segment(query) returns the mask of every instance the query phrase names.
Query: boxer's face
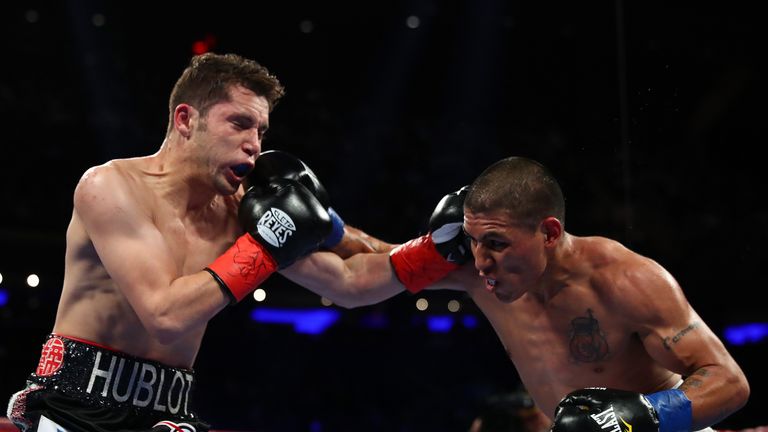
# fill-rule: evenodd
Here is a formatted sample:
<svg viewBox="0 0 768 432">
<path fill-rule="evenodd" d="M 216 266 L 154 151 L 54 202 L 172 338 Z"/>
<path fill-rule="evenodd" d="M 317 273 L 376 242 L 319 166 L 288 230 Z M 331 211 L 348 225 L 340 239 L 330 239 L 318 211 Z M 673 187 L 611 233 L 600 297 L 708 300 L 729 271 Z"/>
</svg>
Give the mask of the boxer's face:
<svg viewBox="0 0 768 432">
<path fill-rule="evenodd" d="M 500 300 L 504 302 L 514 301 L 536 284 L 546 267 L 546 255 L 544 245 L 544 235 L 539 231 L 513 220 L 507 212 L 502 210 L 476 213 L 465 210 L 464 219 L 464 229 L 472 241 L 472 249 L 475 259 L 475 265 L 481 277 L 485 279 L 486 289 L 494 294 Z"/>
<path fill-rule="evenodd" d="M 230 89 L 230 101 L 219 102 L 211 107 L 198 126 L 198 141 L 203 152 L 206 165 L 218 193 L 226 195 L 235 193 L 247 174 L 253 169 L 254 163 L 260 152 L 262 140 L 269 123 L 269 106 L 266 99 L 241 86 L 236 86 Z"/>
</svg>

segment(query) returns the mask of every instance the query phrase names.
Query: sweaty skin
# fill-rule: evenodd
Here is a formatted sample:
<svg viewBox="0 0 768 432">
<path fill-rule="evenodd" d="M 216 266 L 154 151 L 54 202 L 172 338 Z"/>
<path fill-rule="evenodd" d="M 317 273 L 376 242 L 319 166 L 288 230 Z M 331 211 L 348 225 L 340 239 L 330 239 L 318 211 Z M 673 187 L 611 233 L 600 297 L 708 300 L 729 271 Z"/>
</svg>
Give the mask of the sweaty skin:
<svg viewBox="0 0 768 432">
<path fill-rule="evenodd" d="M 655 347 L 653 340 L 657 335 L 627 314 L 618 311 L 611 296 L 618 295 L 618 288 L 609 282 L 611 269 L 605 268 L 600 271 L 606 279 L 600 283 L 590 283 L 590 279 L 596 282 L 602 277 L 595 273 L 572 274 L 559 280 L 559 286 L 551 292 L 551 298 L 545 299 L 532 293 L 525 293 L 512 302 L 501 301 L 481 280 L 463 285 L 467 292 L 491 323 L 510 358 L 514 363 L 524 384 L 543 411 L 551 416 L 561 398 L 572 390 L 585 387 L 598 386 L 628 389 L 644 393 L 670 388 L 680 380 L 680 375 L 666 369 L 651 358 L 643 346 L 644 341 Z M 584 254 L 588 254 L 591 242 L 611 242 L 603 238 L 572 238 Z M 694 319 L 695 315 L 690 309 L 680 319 Z M 499 291 L 505 288 L 503 281 L 496 281 Z M 571 263 L 578 268 L 587 264 L 581 261 Z M 610 262 L 601 262 L 595 266 L 611 266 Z"/>
<path fill-rule="evenodd" d="M 744 374 L 717 337 L 690 306 L 674 278 L 656 262 L 631 251 L 615 241 L 600 237 L 578 237 L 565 233 L 556 218 L 547 218 L 536 229 L 520 227 L 507 220 L 505 213 L 472 214 L 465 211 L 465 230 L 471 239 L 475 262 L 466 264 L 429 288 L 462 290 L 467 292 L 491 323 L 527 389 L 543 412 L 552 417 L 561 398 L 578 388 L 601 386 L 646 393 L 674 387 L 682 377 L 687 377 L 681 388 L 692 401 L 693 431 L 713 424 L 744 405 L 750 392 Z M 318 253 L 298 261 L 285 276 L 344 307 L 355 307 L 379 302 L 403 292 L 404 288 L 395 277 L 387 254 L 359 254 L 344 261 L 332 254 Z M 301 274 L 314 274 L 312 281 Z"/>
<path fill-rule="evenodd" d="M 242 233 L 237 220 L 238 202 L 243 195 L 242 180 L 260 153 L 262 140 L 269 124 L 269 105 L 266 99 L 241 86 L 229 89 L 231 100 L 214 104 L 203 118 L 194 107 L 183 104 L 175 109 L 173 129 L 158 152 L 152 156 L 112 161 L 86 171 L 76 188 L 73 214 L 67 233 L 64 285 L 53 331 L 58 334 L 92 341 L 132 355 L 161 362 L 171 366 L 190 368 L 194 364 L 208 320 L 227 305 L 229 300 L 208 272 L 202 270 L 230 247 Z M 333 251 L 345 257 L 357 253 L 388 250 L 389 245 L 347 225 L 343 240 Z M 311 281 L 314 276 L 297 273 Z"/>
<path fill-rule="evenodd" d="M 242 196 L 241 179 L 232 169 L 240 164 L 252 165 L 260 150 L 262 136 L 268 125 L 268 104 L 266 99 L 238 85 L 230 90 L 230 101 L 213 104 L 204 119 L 192 106 L 181 104 L 174 113 L 174 129 L 156 154 L 135 159 L 115 160 L 87 171 L 76 187 L 73 214 L 67 233 L 64 285 L 53 331 L 58 334 L 85 339 L 134 355 L 178 367 L 191 367 L 198 352 L 207 321 L 228 304 L 228 300 L 212 277 L 202 269 L 228 248 L 241 233 L 236 217 L 238 200 Z"/>
<path fill-rule="evenodd" d="M 511 223 L 505 212 L 473 213 L 465 210 L 465 232 L 471 237 L 476 270 L 482 278 L 481 283 L 473 282 L 471 271 L 464 270 L 455 276 L 465 278 L 458 284 L 465 289 L 492 324 L 527 389 L 544 412 L 552 416 L 559 401 L 565 394 L 582 387 L 608 387 L 644 393 L 673 388 L 683 377 L 687 377 L 681 388 L 692 402 L 693 431 L 715 423 L 745 404 L 749 389 L 743 373 L 718 338 L 691 307 L 675 279 L 659 264 L 626 248 L 617 242 L 603 237 L 576 237 L 565 232 L 557 218 L 546 218 L 535 230 Z"/>
</svg>

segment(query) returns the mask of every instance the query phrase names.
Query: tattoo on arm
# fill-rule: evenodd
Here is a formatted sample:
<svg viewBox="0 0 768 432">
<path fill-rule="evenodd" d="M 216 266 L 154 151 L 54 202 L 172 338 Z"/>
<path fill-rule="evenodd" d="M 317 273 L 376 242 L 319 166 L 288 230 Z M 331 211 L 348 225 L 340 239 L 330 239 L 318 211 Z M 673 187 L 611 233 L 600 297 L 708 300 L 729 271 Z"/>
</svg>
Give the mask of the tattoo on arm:
<svg viewBox="0 0 768 432">
<path fill-rule="evenodd" d="M 571 322 L 571 326 L 569 347 L 573 359 L 578 362 L 595 362 L 603 359 L 609 354 L 609 349 L 605 335 L 600 329 L 598 320 L 593 317 L 593 313 L 591 309 L 587 309 L 588 316 L 576 317 Z"/>
<path fill-rule="evenodd" d="M 690 324 L 675 335 L 671 337 L 666 337 L 662 338 L 662 342 L 664 346 L 667 350 L 672 350 L 672 345 L 678 343 L 681 338 L 686 334 L 691 331 L 700 326 L 700 322 L 693 322 Z"/>
<path fill-rule="evenodd" d="M 709 371 L 705 368 L 701 368 L 696 371 L 683 382 L 678 389 L 684 391 L 691 388 L 697 388 L 703 385 L 703 378 L 709 375 Z"/>
</svg>

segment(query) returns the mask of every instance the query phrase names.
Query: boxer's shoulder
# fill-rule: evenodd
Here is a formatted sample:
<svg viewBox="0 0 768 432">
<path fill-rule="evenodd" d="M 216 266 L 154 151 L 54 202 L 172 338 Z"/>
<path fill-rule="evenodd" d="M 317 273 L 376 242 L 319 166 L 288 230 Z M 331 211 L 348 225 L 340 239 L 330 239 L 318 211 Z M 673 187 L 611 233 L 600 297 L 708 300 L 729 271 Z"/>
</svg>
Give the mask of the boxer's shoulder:
<svg viewBox="0 0 768 432">
<path fill-rule="evenodd" d="M 133 160 L 112 160 L 102 164 L 88 168 L 81 177 L 76 188 L 76 193 L 80 191 L 94 193 L 106 188 L 113 191 L 124 189 L 131 183 L 136 182 L 137 177 L 141 170 L 141 164 Z"/>
<path fill-rule="evenodd" d="M 627 260 L 635 259 L 636 254 L 617 241 L 612 239 L 600 236 L 589 236 L 583 237 L 570 235 L 569 237 L 573 245 L 572 249 L 574 257 L 583 262 L 588 263 L 597 269 L 604 268 L 609 268 L 614 265 L 623 263 Z"/>
<path fill-rule="evenodd" d="M 664 270 L 652 260 L 633 251 L 617 241 L 603 237 L 579 237 L 571 236 L 573 245 L 570 256 L 573 260 L 572 270 L 589 279 L 594 289 L 600 290 L 631 289 L 647 278 L 657 276 Z"/>
<path fill-rule="evenodd" d="M 143 177 L 141 165 L 134 160 L 113 160 L 104 164 L 92 167 L 85 171 L 75 188 L 74 197 L 75 210 L 82 217 L 89 214 L 93 217 L 103 216 L 105 220 L 111 220 L 120 214 L 136 218 L 139 214 L 149 215 L 148 206 L 154 193 L 151 187 Z"/>
</svg>

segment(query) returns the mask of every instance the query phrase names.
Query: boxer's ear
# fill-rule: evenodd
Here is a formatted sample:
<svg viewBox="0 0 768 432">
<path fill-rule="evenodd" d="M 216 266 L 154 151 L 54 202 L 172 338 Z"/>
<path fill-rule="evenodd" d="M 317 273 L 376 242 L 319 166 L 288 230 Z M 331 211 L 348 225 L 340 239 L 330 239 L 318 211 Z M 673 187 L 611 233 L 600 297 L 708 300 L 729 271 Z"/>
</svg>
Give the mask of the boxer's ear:
<svg viewBox="0 0 768 432">
<path fill-rule="evenodd" d="M 557 218 L 553 217 L 547 217 L 541 222 L 540 226 L 540 230 L 544 236 L 545 246 L 551 246 L 556 244 L 558 240 L 562 237 L 563 231 L 563 226 L 561 222 Z"/>
<path fill-rule="evenodd" d="M 192 127 L 192 119 L 196 112 L 193 107 L 187 104 L 179 104 L 174 111 L 173 119 L 174 127 L 179 133 L 179 134 L 188 139 L 191 135 Z"/>
</svg>

